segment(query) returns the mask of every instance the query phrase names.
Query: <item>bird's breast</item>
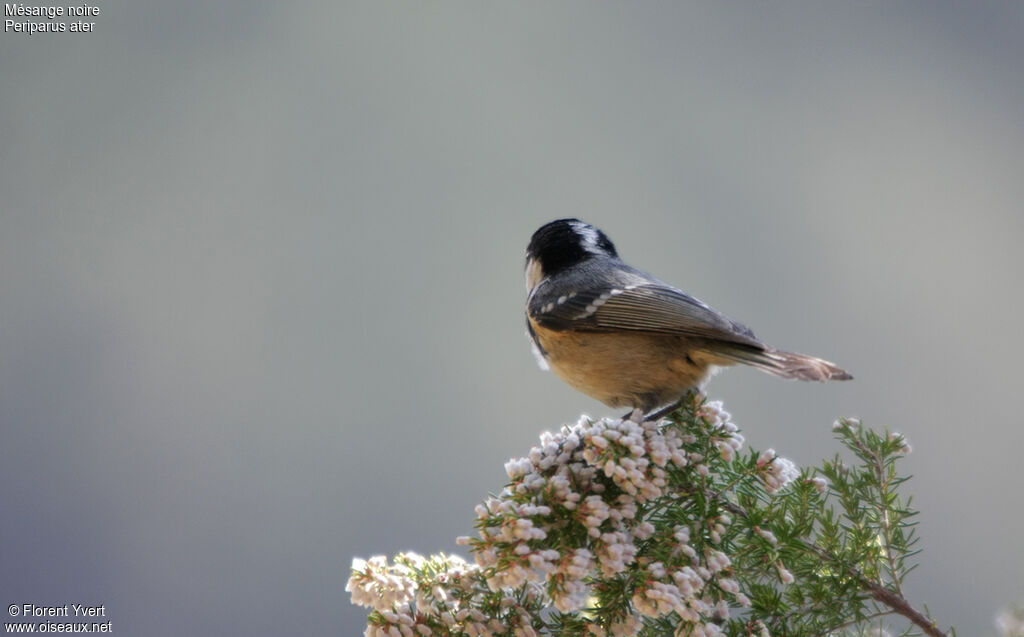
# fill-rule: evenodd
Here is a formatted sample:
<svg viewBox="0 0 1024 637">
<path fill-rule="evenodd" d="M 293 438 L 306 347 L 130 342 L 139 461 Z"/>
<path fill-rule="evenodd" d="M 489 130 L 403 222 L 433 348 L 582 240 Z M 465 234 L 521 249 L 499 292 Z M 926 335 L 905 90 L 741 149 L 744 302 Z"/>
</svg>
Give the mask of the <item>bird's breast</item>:
<svg viewBox="0 0 1024 637">
<path fill-rule="evenodd" d="M 703 382 L 713 361 L 694 347 L 694 343 L 683 336 L 642 332 L 595 332 L 568 330 L 561 331 L 545 328 L 530 318 L 530 324 L 534 335 L 552 370 L 574 388 L 613 407 L 639 407 L 646 411 L 673 401 Z"/>
</svg>

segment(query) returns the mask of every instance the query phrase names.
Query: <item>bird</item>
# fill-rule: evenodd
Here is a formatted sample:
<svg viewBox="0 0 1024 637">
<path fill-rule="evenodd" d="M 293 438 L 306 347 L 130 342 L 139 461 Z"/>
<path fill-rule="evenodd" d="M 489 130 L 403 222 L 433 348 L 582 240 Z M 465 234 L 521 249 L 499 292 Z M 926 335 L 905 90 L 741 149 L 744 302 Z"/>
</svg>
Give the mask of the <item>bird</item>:
<svg viewBox="0 0 1024 637">
<path fill-rule="evenodd" d="M 730 318 L 696 298 L 623 261 L 609 237 L 599 229 L 574 217 L 552 221 L 538 228 L 527 245 L 525 269 L 527 333 L 540 368 L 552 370 L 573 388 L 614 408 L 629 407 L 632 413 L 647 413 L 660 407 L 663 414 L 678 406 L 690 392 L 702 392 L 707 381 L 718 369 L 742 363 L 786 379 L 809 381 L 848 380 L 853 376 L 833 363 L 813 356 L 777 350 L 760 341 L 749 328 Z"/>
</svg>

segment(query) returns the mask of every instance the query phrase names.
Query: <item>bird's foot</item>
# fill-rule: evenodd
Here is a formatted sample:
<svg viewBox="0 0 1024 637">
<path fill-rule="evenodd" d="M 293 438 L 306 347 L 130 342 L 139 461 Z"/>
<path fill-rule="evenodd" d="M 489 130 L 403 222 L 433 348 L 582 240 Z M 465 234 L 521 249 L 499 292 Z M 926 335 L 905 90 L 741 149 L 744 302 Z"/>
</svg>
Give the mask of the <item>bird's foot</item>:
<svg viewBox="0 0 1024 637">
<path fill-rule="evenodd" d="M 693 389 L 679 399 L 646 415 L 643 419 L 644 422 L 649 421 L 655 421 L 660 420 L 680 407 L 692 396 L 697 396 L 701 394 L 699 389 Z"/>
</svg>

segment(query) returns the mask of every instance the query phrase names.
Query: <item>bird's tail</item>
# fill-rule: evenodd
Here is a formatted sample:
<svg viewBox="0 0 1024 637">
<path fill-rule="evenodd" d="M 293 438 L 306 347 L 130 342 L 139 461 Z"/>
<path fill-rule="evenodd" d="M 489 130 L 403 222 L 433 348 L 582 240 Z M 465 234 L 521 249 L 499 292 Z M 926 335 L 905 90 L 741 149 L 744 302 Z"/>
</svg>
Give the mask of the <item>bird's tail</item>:
<svg viewBox="0 0 1024 637">
<path fill-rule="evenodd" d="M 738 351 L 730 352 L 726 355 L 737 362 L 749 365 L 783 378 L 807 381 L 851 380 L 853 376 L 829 361 L 806 355 L 767 348 L 760 351 Z"/>
</svg>

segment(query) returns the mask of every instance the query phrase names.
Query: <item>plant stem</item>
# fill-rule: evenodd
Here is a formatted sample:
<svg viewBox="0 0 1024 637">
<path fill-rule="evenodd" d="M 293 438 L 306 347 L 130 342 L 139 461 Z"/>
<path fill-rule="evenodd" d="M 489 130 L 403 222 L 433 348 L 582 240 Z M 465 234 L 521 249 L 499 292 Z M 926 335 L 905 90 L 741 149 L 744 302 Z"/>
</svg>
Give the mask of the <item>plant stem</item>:
<svg viewBox="0 0 1024 637">
<path fill-rule="evenodd" d="M 932 637 L 946 637 L 946 634 L 937 628 L 934 622 L 915 609 L 900 595 L 871 580 L 861 577 L 861 583 L 868 589 L 875 600 L 891 608 L 897 613 L 903 616 L 919 627 L 928 635 Z"/>
<path fill-rule="evenodd" d="M 892 611 L 904 617 L 920 628 L 931 637 L 947 637 L 945 633 L 939 630 L 933 621 L 912 607 L 906 599 L 898 592 L 887 589 L 884 585 L 867 577 L 857 569 L 852 569 L 852 574 L 876 601 L 892 609 Z M 749 518 L 748 512 L 741 506 L 724 499 L 720 494 L 712 492 L 708 494 L 722 501 L 723 508 L 744 519 Z M 824 561 L 835 563 L 840 560 L 818 545 L 806 542 L 802 542 L 807 549 Z"/>
</svg>

